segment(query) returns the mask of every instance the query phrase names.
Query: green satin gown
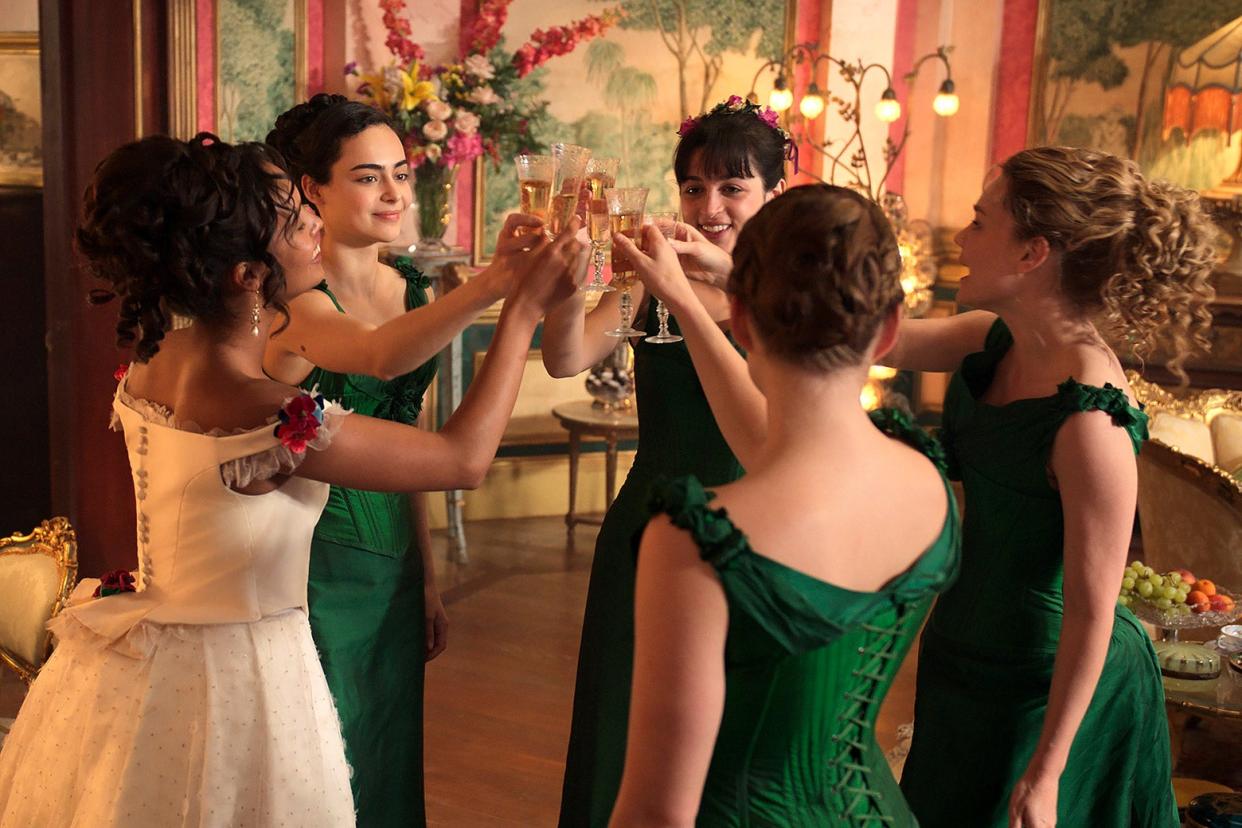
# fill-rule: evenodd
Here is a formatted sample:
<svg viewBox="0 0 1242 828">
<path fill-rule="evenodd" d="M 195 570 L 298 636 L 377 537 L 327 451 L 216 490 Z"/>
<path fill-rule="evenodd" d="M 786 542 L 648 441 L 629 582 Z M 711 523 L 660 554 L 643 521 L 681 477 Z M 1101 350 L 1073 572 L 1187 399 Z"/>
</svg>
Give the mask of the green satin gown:
<svg viewBox="0 0 1242 828">
<path fill-rule="evenodd" d="M 999 319 L 988 334 L 984 350 L 966 357 L 951 383 L 946 399 L 942 436 L 953 474 L 963 482 L 965 494 L 962 573 L 956 584 L 939 600 L 924 631 L 920 651 L 913 741 L 901 785 L 924 828 L 965 825 L 1004 828 L 1012 789 L 1029 763 L 1043 726 L 1063 614 L 1063 516 L 1061 499 L 1046 473 L 1055 436 L 1067 418 L 1079 412 L 1101 410 L 1130 435 L 1136 454 L 1146 436 L 1146 418 L 1118 388 L 1088 386 L 1068 378 L 1054 395 L 995 406 L 980 402 L 1013 338 Z M 1150 639 L 1132 613 L 1117 605 L 1108 656 L 1090 706 L 1076 734 L 1058 792 L 1058 826 L 1173 828 L 1179 824 L 1171 783 L 1170 747 L 1160 673 Z"/>
<path fill-rule="evenodd" d="M 730 622 L 724 651 L 726 702 L 695 824 L 713 828 L 765 828 L 883 826 L 914 826 L 915 822 L 875 738 L 874 725 L 881 704 L 936 594 L 956 575 L 959 555 L 958 521 L 952 491 L 944 480 L 948 509 L 939 536 L 908 569 L 876 592 L 858 592 L 829 584 L 764 556 L 730 520 L 725 510 L 708 506 L 714 495 L 691 476 L 658 488 L 652 506 L 694 537 L 703 559 L 713 566 L 725 592 Z M 944 458 L 936 442 L 898 413 L 884 410 L 871 415 L 878 427 L 936 460 Z"/>
<path fill-rule="evenodd" d="M 693 475 L 708 486 L 719 486 L 741 477 L 742 469 L 718 428 L 684 342 L 656 345 L 634 337 L 634 366 L 640 437 L 634 464 L 602 524 L 595 548 L 583 624 L 559 824 L 563 828 L 593 828 L 607 824 L 618 792 L 624 761 L 633 655 L 633 614 L 637 541 L 649 518 L 648 503 L 652 485 L 657 478 Z M 645 326 L 647 331 L 657 331 L 655 302 L 648 302 Z M 676 320 L 670 317 L 670 330 L 678 331 Z"/>
<path fill-rule="evenodd" d="M 425 826 L 423 783 L 423 694 L 425 657 L 424 580 L 423 566 L 406 494 L 369 492 L 333 486 L 312 542 L 308 596 L 312 632 L 341 721 L 360 828 Z M 411 372 L 389 381 L 316 369 L 302 382 L 357 413 L 413 425 L 436 371 L 434 359 Z M 406 259 L 398 259 L 397 268 L 407 282 L 406 307 L 412 309 L 427 304 L 429 281 Z M 345 313 L 324 283 L 318 287 Z"/>
</svg>

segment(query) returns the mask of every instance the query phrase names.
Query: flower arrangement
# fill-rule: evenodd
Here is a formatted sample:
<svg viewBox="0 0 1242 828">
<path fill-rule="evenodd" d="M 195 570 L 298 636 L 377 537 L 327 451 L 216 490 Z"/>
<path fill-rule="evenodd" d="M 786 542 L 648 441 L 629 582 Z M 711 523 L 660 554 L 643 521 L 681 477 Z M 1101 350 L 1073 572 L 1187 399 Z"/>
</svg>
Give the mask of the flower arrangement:
<svg viewBox="0 0 1242 828">
<path fill-rule="evenodd" d="M 406 8 L 406 0 L 378 0 L 387 34 L 386 43 L 396 62 L 371 73 L 362 73 L 354 62 L 345 67 L 346 74 L 360 78 L 355 93 L 363 100 L 388 114 L 398 129 L 414 174 L 414 195 L 419 207 L 419 237 L 427 249 L 447 249 L 440 240 L 449 224 L 456 168 L 486 154 L 497 166 L 504 155 L 536 150 L 535 126 L 546 117 L 547 102 L 536 99 L 536 86 L 525 80 L 532 71 L 555 56 L 569 53 L 581 42 L 600 35 L 621 18 L 619 11 L 607 10 L 563 26 L 535 30 L 528 41 L 511 54 L 504 50 L 501 35 L 511 0 L 484 0 L 466 35 L 471 50 L 458 61 L 436 66 L 426 65 L 424 49 L 410 40 L 411 24 L 399 14 Z"/>
<path fill-rule="evenodd" d="M 273 433 L 287 449 L 295 454 L 304 454 L 309 443 L 316 437 L 324 419 L 324 396 L 317 394 L 304 392 L 288 401 L 278 413 L 279 422 Z"/>
</svg>

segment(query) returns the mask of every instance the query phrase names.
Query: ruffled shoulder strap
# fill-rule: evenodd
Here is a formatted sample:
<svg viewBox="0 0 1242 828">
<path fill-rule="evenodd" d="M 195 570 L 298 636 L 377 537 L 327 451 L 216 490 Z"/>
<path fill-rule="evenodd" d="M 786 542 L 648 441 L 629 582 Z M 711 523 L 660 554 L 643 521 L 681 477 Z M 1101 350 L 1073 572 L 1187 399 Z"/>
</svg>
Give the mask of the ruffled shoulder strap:
<svg viewBox="0 0 1242 828">
<path fill-rule="evenodd" d="M 305 458 L 308 449 L 322 450 L 328 447 L 349 411 L 334 402 L 327 401 L 315 389 L 288 397 L 277 414 L 272 433 L 279 443 L 263 451 L 220 463 L 221 477 L 225 484 L 233 488 L 243 488 L 256 480 L 265 480 L 280 474 L 291 474 Z"/>
<path fill-rule="evenodd" d="M 696 477 L 689 475 L 671 480 L 660 480 L 653 484 L 649 507 L 651 514 L 667 514 L 674 525 L 689 532 L 699 547 L 701 558 L 718 568 L 726 566 L 740 554 L 749 550 L 748 538 L 733 523 L 723 508 L 713 509 L 708 505 L 715 496 L 715 492 L 707 492 Z"/>
<path fill-rule="evenodd" d="M 407 256 L 399 256 L 393 262 L 393 266 L 408 283 L 423 290 L 431 288 L 431 280 L 416 266 L 411 258 Z"/>
<path fill-rule="evenodd" d="M 1125 429 L 1132 440 L 1136 453 L 1148 434 L 1146 413 L 1131 405 L 1125 392 L 1109 383 L 1101 387 L 1081 383 L 1071 377 L 1057 387 L 1056 404 L 1064 416 L 1087 411 L 1100 410 L 1108 414 L 1114 424 Z"/>
<path fill-rule="evenodd" d="M 924 455 L 935 464 L 942 474 L 947 473 L 947 459 L 945 451 L 940 442 L 912 420 L 905 412 L 892 408 L 882 408 L 870 412 L 870 418 L 873 424 L 887 435 L 901 440 Z"/>
</svg>

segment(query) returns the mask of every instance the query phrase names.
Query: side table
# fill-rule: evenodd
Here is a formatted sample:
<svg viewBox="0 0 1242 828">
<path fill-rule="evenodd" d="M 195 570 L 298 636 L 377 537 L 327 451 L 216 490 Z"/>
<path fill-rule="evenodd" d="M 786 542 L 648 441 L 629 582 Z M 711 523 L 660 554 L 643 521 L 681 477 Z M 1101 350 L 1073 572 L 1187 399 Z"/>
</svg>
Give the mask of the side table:
<svg viewBox="0 0 1242 828">
<path fill-rule="evenodd" d="M 633 410 L 608 411 L 595 407 L 591 401 L 585 400 L 559 404 L 552 409 L 552 413 L 569 433 L 569 502 L 565 522 L 571 539 L 575 524 L 581 523 L 601 525 L 600 519 L 579 517 L 576 512 L 576 500 L 578 476 L 578 464 L 583 436 L 601 437 L 606 441 L 606 506 L 611 504 L 614 498 L 617 463 L 617 445 L 621 439 L 634 439 L 638 437 L 638 419 Z"/>
<path fill-rule="evenodd" d="M 470 264 L 470 252 L 460 247 L 444 252 L 411 251 L 399 246 L 385 248 L 385 258 L 390 260 L 403 256 L 408 257 L 432 282 L 437 295 L 444 295 L 461 284 L 454 271 L 455 266 Z M 463 381 L 462 358 L 463 349 L 462 332 L 459 331 L 440 354 L 440 363 L 436 381 L 436 426 L 442 426 L 460 403 L 463 395 Z M 464 565 L 469 561 L 463 523 L 464 498 L 461 490 L 445 491 L 448 536 L 450 540 L 449 560 Z"/>
</svg>

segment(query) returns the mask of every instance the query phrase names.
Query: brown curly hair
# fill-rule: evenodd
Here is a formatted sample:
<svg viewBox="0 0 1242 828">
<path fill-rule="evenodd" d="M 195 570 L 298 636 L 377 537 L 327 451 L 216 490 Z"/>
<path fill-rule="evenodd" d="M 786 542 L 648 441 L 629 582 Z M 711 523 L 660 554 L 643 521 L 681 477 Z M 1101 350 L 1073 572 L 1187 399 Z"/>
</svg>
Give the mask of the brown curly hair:
<svg viewBox="0 0 1242 828">
<path fill-rule="evenodd" d="M 1207 350 L 1212 317 L 1208 307 L 1216 293 L 1208 281 L 1216 262 L 1214 243 L 1217 231 L 1200 205 L 1198 193 L 1163 181 L 1147 181 L 1135 162 L 1094 150 L 1063 147 L 1041 147 L 1021 151 L 1000 165 L 1008 186 L 1005 203 L 1015 221 L 1019 238 L 1044 237 L 1061 256 L 1061 288 L 1072 302 L 1097 317 L 1102 328 L 1114 341 L 1131 341 L 1135 355 L 1144 360 L 1163 342 L 1173 354 L 1166 366 L 1185 383 L 1184 361 L 1197 349 Z"/>
<path fill-rule="evenodd" d="M 145 362 L 155 355 L 175 313 L 210 325 L 234 322 L 227 304 L 229 272 L 241 262 L 261 262 L 268 270 L 260 289 L 264 303 L 284 315 L 286 307 L 280 300 L 285 284 L 284 270 L 268 248 L 276 233 L 289 231 L 288 218 L 294 208 L 291 191 L 279 183 L 287 180 L 279 153 L 259 143 L 228 145 L 207 132 L 187 141 L 154 135 L 119 147 L 101 162 L 86 192 L 83 219 L 75 234 L 76 245 L 91 271 L 111 288 L 91 290 L 90 301 L 98 305 L 119 297 L 118 346 L 133 347 L 138 361 Z"/>
<path fill-rule="evenodd" d="M 796 365 L 820 371 L 861 363 L 884 317 L 903 301 L 900 256 L 893 230 L 879 206 L 849 189 L 822 184 L 795 187 L 767 203 L 747 222 L 738 238 L 728 289 L 745 307 L 756 331 L 773 354 Z"/>
</svg>

